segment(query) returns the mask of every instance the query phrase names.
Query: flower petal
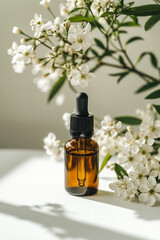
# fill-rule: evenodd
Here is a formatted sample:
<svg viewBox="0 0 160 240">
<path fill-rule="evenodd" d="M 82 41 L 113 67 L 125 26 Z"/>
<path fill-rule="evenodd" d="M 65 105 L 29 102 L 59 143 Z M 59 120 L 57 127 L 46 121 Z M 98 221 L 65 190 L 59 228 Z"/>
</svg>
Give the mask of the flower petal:
<svg viewBox="0 0 160 240">
<path fill-rule="evenodd" d="M 93 80 L 95 78 L 95 74 L 90 72 L 86 75 L 86 80 L 89 81 Z"/>
<path fill-rule="evenodd" d="M 85 80 L 81 80 L 79 83 L 80 87 L 83 87 L 84 88 L 88 86 L 88 82 Z"/>
<path fill-rule="evenodd" d="M 157 201 L 160 201 L 160 194 L 159 193 L 155 193 L 154 195 Z"/>
<path fill-rule="evenodd" d="M 152 187 L 156 186 L 156 179 L 152 176 L 150 176 L 147 181 L 147 185 L 150 187 Z"/>
<path fill-rule="evenodd" d="M 148 186 L 145 184 L 141 184 L 139 188 L 139 190 L 143 193 L 150 191 L 149 190 Z"/>
<path fill-rule="evenodd" d="M 76 35 L 74 34 L 69 34 L 68 37 L 68 41 L 72 43 L 74 43 L 77 39 Z"/>
<path fill-rule="evenodd" d="M 73 78 L 71 79 L 71 83 L 73 86 L 77 86 L 79 84 L 79 80 L 77 78 Z"/>
<path fill-rule="evenodd" d="M 79 70 L 75 69 L 71 71 L 71 77 L 74 78 L 80 78 L 81 75 Z"/>
<path fill-rule="evenodd" d="M 88 23 L 87 24 L 83 29 L 84 32 L 87 33 L 85 32 L 90 32 L 91 30 L 91 25 L 92 24 Z"/>
<path fill-rule="evenodd" d="M 147 202 L 148 201 L 148 197 L 149 197 L 148 193 L 141 193 L 139 196 L 139 201 L 143 202 Z"/>
<path fill-rule="evenodd" d="M 76 51 L 80 51 L 82 49 L 82 45 L 80 43 L 76 42 L 72 44 L 71 47 Z"/>
<path fill-rule="evenodd" d="M 155 188 L 155 191 L 159 193 L 160 193 L 160 183 L 158 183 Z"/>
<path fill-rule="evenodd" d="M 81 65 L 79 69 L 80 69 L 81 73 L 85 75 L 89 72 L 89 66 L 86 64 L 82 64 L 84 65 Z"/>
<path fill-rule="evenodd" d="M 151 195 L 148 200 L 147 202 L 147 206 L 153 206 L 155 204 L 156 200 L 155 196 L 153 195 Z"/>
</svg>

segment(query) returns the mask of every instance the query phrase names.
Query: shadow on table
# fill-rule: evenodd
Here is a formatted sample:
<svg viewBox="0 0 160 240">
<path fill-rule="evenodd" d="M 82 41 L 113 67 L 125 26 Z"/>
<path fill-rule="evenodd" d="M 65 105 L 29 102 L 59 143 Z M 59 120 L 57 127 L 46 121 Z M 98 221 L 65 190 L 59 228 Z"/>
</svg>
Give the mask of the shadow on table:
<svg viewBox="0 0 160 240">
<path fill-rule="evenodd" d="M 117 232 L 97 226 L 86 223 L 79 222 L 67 217 L 66 212 L 62 205 L 58 204 L 49 204 L 42 206 L 36 206 L 32 207 L 26 206 L 20 206 L 12 205 L 8 203 L 0 202 L 0 212 L 17 218 L 21 220 L 25 220 L 31 222 L 41 225 L 49 230 L 53 234 L 62 239 L 68 238 L 71 239 L 75 239 L 80 238 L 84 240 L 95 240 L 99 239 L 104 240 L 108 239 L 109 240 L 143 240 L 140 238 L 134 237 Z"/>
<path fill-rule="evenodd" d="M 118 198 L 115 197 L 112 192 L 105 191 L 99 190 L 99 191 L 96 195 L 85 197 L 85 199 L 87 199 L 103 203 L 119 207 L 134 210 L 137 217 L 142 219 L 149 220 L 160 220 L 160 204 L 158 204 L 152 207 L 148 207 L 143 204 L 144 203 L 136 202 L 131 202 L 126 200 L 122 200 Z"/>
</svg>

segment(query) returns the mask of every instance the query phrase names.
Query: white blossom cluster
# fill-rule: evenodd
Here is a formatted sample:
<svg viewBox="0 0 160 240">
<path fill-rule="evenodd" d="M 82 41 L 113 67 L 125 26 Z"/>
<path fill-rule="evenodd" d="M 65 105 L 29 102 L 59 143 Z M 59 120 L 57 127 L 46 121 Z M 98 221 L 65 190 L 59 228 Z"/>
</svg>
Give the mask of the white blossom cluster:
<svg viewBox="0 0 160 240">
<path fill-rule="evenodd" d="M 117 2 L 113 0 L 93 0 L 91 6 L 92 11 L 95 16 L 97 17 L 101 16 L 104 12 L 114 12 L 114 11 L 117 6 Z M 92 1 L 88 0 L 66 0 L 68 1 L 64 4 L 61 3 L 60 6 L 60 14 L 65 18 L 67 18 L 69 14 L 72 10 L 76 8 L 80 8 L 78 12 L 79 14 L 82 13 L 83 13 L 83 11 L 86 7 L 86 3 L 90 3 Z"/>
<path fill-rule="evenodd" d="M 50 21 L 43 19 L 42 15 L 35 14 L 33 19 L 30 22 L 31 29 L 34 33 L 34 37 L 31 37 L 25 34 L 17 27 L 13 27 L 12 33 L 17 34 L 22 34 L 27 37 L 20 40 L 23 45 L 18 45 L 14 42 L 11 49 L 8 50 L 8 54 L 12 56 L 13 69 L 17 72 L 22 73 L 25 68 L 26 64 L 32 64 L 33 68 L 33 74 L 39 74 L 35 79 L 34 77 L 34 82 L 37 86 L 42 92 L 46 92 L 50 91 L 54 83 L 60 78 L 62 73 L 66 72 L 69 82 L 74 86 L 86 87 L 90 80 L 94 79 L 94 74 L 89 72 L 89 66 L 83 61 L 82 57 L 84 53 L 91 45 L 91 40 L 90 35 L 91 27 L 90 23 L 77 23 L 71 24 L 69 20 L 62 21 L 59 17 L 55 17 L 53 21 Z M 48 48 L 48 52 L 45 57 L 41 58 L 36 57 L 37 49 L 40 45 L 44 45 Z M 49 9 L 50 0 L 43 0 L 39 3 Z M 78 6 L 81 6 L 80 2 L 75 1 Z M 26 45 L 29 41 L 33 45 Z"/>
<path fill-rule="evenodd" d="M 133 132 L 130 127 L 127 128 L 127 132 L 125 134 L 125 140 L 123 146 L 118 154 L 118 163 L 120 163 L 128 173 L 128 176 L 124 176 L 124 178 L 110 184 L 110 188 L 114 191 L 116 196 L 126 199 L 128 198 L 132 200 L 136 198 L 150 206 L 154 205 L 156 201 L 160 201 L 160 144 L 156 139 L 160 138 L 160 120 L 154 120 L 151 110 L 149 115 L 148 108 L 146 112 L 139 110 L 137 111 L 139 115 L 143 116 L 142 122 L 139 128 L 139 132 Z M 154 147 L 157 145 L 157 148 Z"/>
<path fill-rule="evenodd" d="M 119 153 L 123 147 L 125 138 L 119 135 L 122 124 L 119 120 L 119 122 L 117 122 L 108 115 L 106 115 L 101 123 L 101 127 L 100 129 L 96 129 L 95 134 L 95 139 L 98 143 L 100 148 L 100 157 L 104 158 L 107 155 L 108 151 L 111 155 L 115 155 Z"/>
<path fill-rule="evenodd" d="M 86 6 L 85 1 L 86 0 L 67 0 L 67 2 L 65 4 L 61 3 L 60 4 L 60 15 L 65 18 L 67 18 L 70 12 L 75 8 L 82 8 Z"/>
<path fill-rule="evenodd" d="M 15 71 L 15 72 L 19 73 L 23 72 L 24 68 L 25 68 L 25 64 L 27 64 L 31 63 L 32 59 L 35 58 L 35 53 L 33 48 L 32 45 L 20 45 L 18 46 L 16 42 L 13 42 L 12 47 L 13 48 L 8 49 L 8 54 L 12 56 L 12 60 L 13 68 Z"/>
<path fill-rule="evenodd" d="M 117 2 L 116 2 L 113 0 L 93 0 L 93 2 L 91 6 L 92 10 L 94 15 L 98 17 L 102 15 L 103 13 L 108 12 L 112 12 L 110 13 L 114 12 L 114 11 L 117 6 Z"/>
<path fill-rule="evenodd" d="M 44 143 L 44 148 L 46 151 L 47 155 L 51 156 L 52 157 L 57 160 L 61 159 L 63 155 L 63 145 L 60 140 L 58 140 L 56 139 L 56 135 L 53 133 L 49 133 L 47 137 L 45 137 L 43 141 Z"/>
</svg>

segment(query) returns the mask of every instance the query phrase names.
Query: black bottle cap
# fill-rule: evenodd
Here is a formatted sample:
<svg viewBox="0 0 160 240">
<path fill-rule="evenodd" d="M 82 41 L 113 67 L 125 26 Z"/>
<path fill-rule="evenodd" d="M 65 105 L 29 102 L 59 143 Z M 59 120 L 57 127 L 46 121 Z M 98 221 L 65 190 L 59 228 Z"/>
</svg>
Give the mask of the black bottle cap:
<svg viewBox="0 0 160 240">
<path fill-rule="evenodd" d="M 70 133 L 72 137 L 90 137 L 93 135 L 94 131 L 93 129 L 94 117 L 93 115 L 88 113 L 88 97 L 86 93 L 81 92 L 81 93 L 78 94 L 76 100 L 76 113 L 71 114 L 70 121 Z"/>
</svg>

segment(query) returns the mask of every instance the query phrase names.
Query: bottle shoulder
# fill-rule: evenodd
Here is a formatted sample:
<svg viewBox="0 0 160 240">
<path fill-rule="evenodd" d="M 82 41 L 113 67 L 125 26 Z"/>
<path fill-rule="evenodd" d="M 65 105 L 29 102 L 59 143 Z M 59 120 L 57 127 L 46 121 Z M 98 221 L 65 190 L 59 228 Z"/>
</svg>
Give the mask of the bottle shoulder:
<svg viewBox="0 0 160 240">
<path fill-rule="evenodd" d="M 96 141 L 91 138 L 75 138 L 68 140 L 65 144 L 64 146 L 66 151 L 71 152 L 77 151 L 80 150 L 88 152 L 86 153 L 93 152 L 91 153 L 96 152 L 99 150 L 99 147 Z"/>
</svg>

